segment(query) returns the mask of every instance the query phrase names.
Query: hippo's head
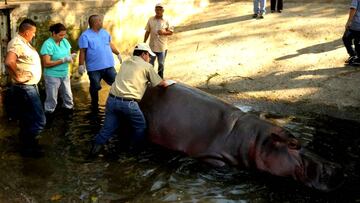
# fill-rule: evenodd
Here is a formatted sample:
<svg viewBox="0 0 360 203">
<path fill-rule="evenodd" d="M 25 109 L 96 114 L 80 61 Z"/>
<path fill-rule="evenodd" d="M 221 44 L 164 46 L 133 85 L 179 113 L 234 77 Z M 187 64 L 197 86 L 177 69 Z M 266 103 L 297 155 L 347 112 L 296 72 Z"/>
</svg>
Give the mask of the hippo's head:
<svg viewBox="0 0 360 203">
<path fill-rule="evenodd" d="M 327 161 L 320 157 L 304 149 L 300 149 L 300 155 L 302 160 L 303 168 L 299 168 L 295 175 L 296 179 L 297 179 L 304 183 L 308 186 L 324 191 L 331 191 L 341 186 L 344 181 L 344 175 L 341 165 Z"/>
<path fill-rule="evenodd" d="M 330 191 L 339 187 L 343 181 L 343 173 L 341 167 L 337 164 L 327 161 L 311 153 L 304 149 L 296 138 L 282 128 L 269 124 L 272 126 L 267 126 L 267 129 L 260 132 L 256 139 L 252 152 L 249 154 L 255 158 L 254 163 L 259 170 L 265 171 L 278 176 L 292 177 L 296 180 L 301 182 L 310 187 L 323 191 Z"/>
</svg>

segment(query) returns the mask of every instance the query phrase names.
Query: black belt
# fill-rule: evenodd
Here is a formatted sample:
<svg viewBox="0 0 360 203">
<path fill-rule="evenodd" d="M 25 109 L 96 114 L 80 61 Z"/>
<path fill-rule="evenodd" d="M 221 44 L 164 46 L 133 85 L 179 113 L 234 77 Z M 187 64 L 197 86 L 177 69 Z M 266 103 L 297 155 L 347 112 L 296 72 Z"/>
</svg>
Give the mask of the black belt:
<svg viewBox="0 0 360 203">
<path fill-rule="evenodd" d="M 17 83 L 13 83 L 13 85 L 18 86 L 38 86 L 35 84 L 29 84 Z"/>
<path fill-rule="evenodd" d="M 22 87 L 37 87 L 37 85 L 35 84 L 27 84 L 16 83 L 12 84 L 13 86 Z"/>
<path fill-rule="evenodd" d="M 109 94 L 110 97 L 124 101 L 132 101 L 139 102 L 139 100 L 131 98 L 129 98 L 119 97 L 112 94 Z"/>
</svg>

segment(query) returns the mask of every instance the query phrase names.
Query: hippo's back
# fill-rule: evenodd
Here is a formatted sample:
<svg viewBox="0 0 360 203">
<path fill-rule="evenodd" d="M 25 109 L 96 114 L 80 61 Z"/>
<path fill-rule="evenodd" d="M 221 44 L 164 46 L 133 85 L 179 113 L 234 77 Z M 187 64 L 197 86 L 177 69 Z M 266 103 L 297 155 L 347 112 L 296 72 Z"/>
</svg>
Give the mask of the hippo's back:
<svg viewBox="0 0 360 203">
<path fill-rule="evenodd" d="M 148 126 L 148 132 L 150 141 L 156 144 L 194 156 L 207 150 L 215 140 L 219 143 L 219 139 L 225 139 L 232 129 L 241 111 L 231 105 L 224 102 L 200 90 L 177 83 L 177 84 L 164 88 L 160 87 L 148 88 L 140 104 L 146 118 Z"/>
</svg>

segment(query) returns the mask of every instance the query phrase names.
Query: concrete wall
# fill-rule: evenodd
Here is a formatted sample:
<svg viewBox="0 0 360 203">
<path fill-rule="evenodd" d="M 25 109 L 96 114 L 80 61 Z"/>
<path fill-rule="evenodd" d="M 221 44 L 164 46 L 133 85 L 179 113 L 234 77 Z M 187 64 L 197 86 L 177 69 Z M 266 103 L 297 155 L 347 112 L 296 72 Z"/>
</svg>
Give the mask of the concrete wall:
<svg viewBox="0 0 360 203">
<path fill-rule="evenodd" d="M 0 10 L 11 6 L 10 19 L 11 36 L 15 35 L 17 27 L 24 17 L 30 18 L 37 22 L 37 35 L 33 43 L 36 48 L 39 49 L 44 40 L 49 37 L 48 29 L 51 24 L 60 22 L 66 25 L 68 29 L 68 38 L 73 47 L 73 51 L 77 51 L 77 40 L 81 32 L 88 27 L 87 22 L 89 16 L 93 14 L 99 14 L 104 16 L 104 28 L 109 31 L 112 36 L 113 41 L 123 55 L 127 56 L 131 52 L 134 45 L 138 42 L 143 41 L 144 32 L 144 28 L 148 18 L 154 14 L 154 6 L 159 0 L 102 0 L 92 1 L 88 0 L 66 1 L 20 1 L 8 1 L 8 5 L 0 5 Z M 173 25 L 177 25 L 189 16 L 197 12 L 201 12 L 202 8 L 206 7 L 208 0 L 168 0 L 162 2 L 166 4 L 165 15 L 169 18 Z M 71 73 L 77 73 L 77 65 L 75 61 L 72 67 Z M 120 65 L 116 64 L 117 68 Z"/>
<path fill-rule="evenodd" d="M 101 3 L 99 1 L 86 1 L 58 2 L 60 1 L 53 2 L 49 1 L 45 2 L 44 1 L 22 2 L 21 4 L 13 3 L 17 7 L 11 11 L 10 17 L 11 36 L 15 36 L 14 35 L 19 24 L 23 18 L 30 18 L 38 23 L 38 30 L 37 34 L 36 41 L 43 40 L 38 37 L 44 35 L 49 36 L 49 33 L 47 31 L 49 26 L 53 23 L 60 22 L 64 24 L 68 27 L 71 27 L 71 31 L 75 30 L 75 33 L 70 33 L 74 36 L 68 36 L 71 37 L 78 37 L 80 30 L 87 28 L 87 19 L 89 15 L 94 14 L 100 14 L 104 15 L 117 1 L 114 0 L 105 1 Z"/>
<path fill-rule="evenodd" d="M 88 16 L 95 13 L 103 15 L 107 13 L 118 1 L 112 0 L 114 1 L 106 1 L 102 2 L 98 1 L 76 1 L 68 2 L 50 1 L 42 2 L 38 1 L 26 2 L 8 2 L 7 6 L 2 5 L 2 9 L 6 9 L 9 8 L 10 12 L 10 38 L 11 38 L 16 34 L 19 23 L 25 18 L 30 18 L 37 22 L 37 32 L 34 40 L 33 45 L 39 50 L 44 40 L 48 38 L 51 34 L 48 31 L 50 25 L 57 22 L 60 22 L 66 25 L 68 29 L 68 38 L 72 45 L 73 51 L 77 51 L 77 39 L 82 30 L 87 29 L 87 20 Z M 7 76 L 3 74 L 5 70 L 2 70 L 1 79 L 3 86 Z M 4 40 L 3 39 L 2 46 L 8 41 Z M 3 64 L 0 68 L 4 69 Z M 77 66 L 74 63 L 72 67 Z M 3 57 L 6 53 L 2 53 Z M 1 62 L 3 63 L 3 58 Z"/>
<path fill-rule="evenodd" d="M 77 40 L 81 32 L 88 27 L 87 22 L 89 16 L 93 14 L 99 14 L 104 16 L 104 28 L 109 31 L 115 44 L 122 53 L 123 58 L 128 57 L 136 43 L 143 41 L 144 32 L 144 28 L 149 17 L 154 15 L 154 6 L 161 0 L 71 0 L 55 1 L 57 0 L 47 1 L 39 0 L 33 1 L 24 0 L 18 1 L 8 0 L 6 6 L 4 0 L 0 0 L 0 11 L 7 11 L 2 13 L 8 13 L 9 18 L 8 21 L 6 17 L 0 18 L 6 21 L 1 30 L 4 40 L 0 40 L 2 51 L 0 55 L 1 60 L 0 83 L 0 116 L 3 115 L 3 95 L 8 77 L 6 74 L 3 60 L 6 53 L 6 46 L 11 37 L 15 35 L 17 31 L 17 27 L 24 18 L 30 18 L 37 22 L 37 30 L 36 37 L 33 44 L 38 50 L 44 40 L 50 36 L 48 29 L 51 24 L 61 22 L 67 27 L 68 38 L 73 47 L 73 51 L 77 51 Z M 194 14 L 202 11 L 208 4 L 209 0 L 163 0 L 162 2 L 166 5 L 165 12 L 166 17 L 176 26 L 185 19 Z M 80 78 L 77 75 L 78 60 L 76 60 L 71 66 L 70 72 L 72 76 L 73 82 L 80 81 L 88 81 L 86 75 Z M 116 59 L 116 68 L 120 67 Z M 5 31 L 3 27 L 9 27 Z"/>
</svg>

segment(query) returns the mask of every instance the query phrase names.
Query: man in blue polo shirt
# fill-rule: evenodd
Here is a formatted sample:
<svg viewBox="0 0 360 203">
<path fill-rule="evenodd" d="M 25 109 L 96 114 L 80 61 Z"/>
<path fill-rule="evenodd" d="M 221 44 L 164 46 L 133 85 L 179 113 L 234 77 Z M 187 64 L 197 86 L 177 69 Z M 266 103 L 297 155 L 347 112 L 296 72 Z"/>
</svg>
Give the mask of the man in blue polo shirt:
<svg viewBox="0 0 360 203">
<path fill-rule="evenodd" d="M 79 74 L 83 74 L 86 68 L 89 77 L 90 83 L 90 88 L 89 88 L 91 99 L 91 105 L 93 110 L 98 110 L 98 92 L 101 88 L 100 82 L 102 78 L 109 86 L 115 81 L 116 71 L 114 67 L 114 59 L 112 53 L 116 54 L 121 64 L 122 62 L 120 53 L 111 41 L 111 37 L 107 31 L 103 29 L 103 23 L 102 18 L 98 15 L 91 15 L 88 20 L 89 26 L 90 28 L 83 32 L 80 37 L 78 43 L 80 49 L 79 60 Z"/>
</svg>

